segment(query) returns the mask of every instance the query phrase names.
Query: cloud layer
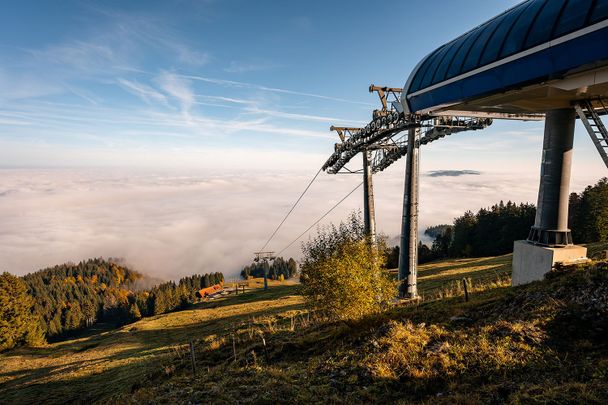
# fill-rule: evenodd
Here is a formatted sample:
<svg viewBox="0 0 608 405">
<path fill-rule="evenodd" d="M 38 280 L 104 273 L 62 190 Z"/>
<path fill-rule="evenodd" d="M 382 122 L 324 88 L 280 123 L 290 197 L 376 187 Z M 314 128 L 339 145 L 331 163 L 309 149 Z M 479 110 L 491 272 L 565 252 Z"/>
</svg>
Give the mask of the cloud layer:
<svg viewBox="0 0 608 405">
<path fill-rule="evenodd" d="M 222 271 L 228 276 L 235 276 L 243 265 L 249 263 L 253 252 L 261 247 L 313 175 L 307 172 L 258 172 L 244 173 L 174 170 L 154 171 L 106 169 L 5 169 L 0 172 L 0 271 L 24 274 L 47 266 L 94 257 L 124 257 L 138 269 L 154 276 L 173 279 L 197 272 Z M 474 210 L 501 200 L 536 202 L 537 180 L 534 174 L 527 176 L 485 172 L 476 176 L 450 177 L 422 177 L 420 187 L 420 230 L 435 224 L 448 223 L 468 209 Z M 322 174 L 267 248 L 280 251 L 360 182 L 359 176 L 333 176 Z M 403 184 L 403 161 L 374 178 L 378 229 L 396 242 L 400 230 Z M 362 195 L 358 190 L 321 223 L 336 222 L 346 217 L 348 212 L 362 208 Z M 573 190 L 578 191 L 594 180 L 583 173 L 573 178 Z M 300 243 L 296 243 L 283 254 L 299 257 Z"/>
</svg>

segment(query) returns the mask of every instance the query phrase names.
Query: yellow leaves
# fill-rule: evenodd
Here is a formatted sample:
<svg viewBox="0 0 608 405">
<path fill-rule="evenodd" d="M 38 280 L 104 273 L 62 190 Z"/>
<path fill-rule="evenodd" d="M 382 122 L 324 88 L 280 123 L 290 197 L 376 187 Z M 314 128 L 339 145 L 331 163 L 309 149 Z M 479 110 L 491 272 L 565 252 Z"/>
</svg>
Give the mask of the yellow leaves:
<svg viewBox="0 0 608 405">
<path fill-rule="evenodd" d="M 123 268 L 112 263 L 110 266 L 110 269 L 115 279 L 115 284 L 118 286 L 124 281 L 125 277 L 125 273 Z"/>
<path fill-rule="evenodd" d="M 63 284 L 67 285 L 68 284 L 75 285 L 76 283 L 76 279 L 72 276 L 70 276 L 63 279 Z"/>
<path fill-rule="evenodd" d="M 325 255 L 317 260 L 312 256 L 303 264 L 301 269 L 304 282 L 304 293 L 311 304 L 330 318 L 347 320 L 356 319 L 369 314 L 380 311 L 387 302 L 393 297 L 395 289 L 387 274 L 381 269 L 379 257 L 365 240 L 345 241 L 337 245 L 331 254 Z"/>
</svg>

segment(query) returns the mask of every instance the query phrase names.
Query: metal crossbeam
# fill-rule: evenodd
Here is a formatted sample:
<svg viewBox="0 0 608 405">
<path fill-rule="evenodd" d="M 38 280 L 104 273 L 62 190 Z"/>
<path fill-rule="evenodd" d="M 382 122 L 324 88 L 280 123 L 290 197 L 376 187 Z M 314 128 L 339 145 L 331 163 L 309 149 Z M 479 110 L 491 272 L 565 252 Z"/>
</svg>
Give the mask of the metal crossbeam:
<svg viewBox="0 0 608 405">
<path fill-rule="evenodd" d="M 256 263 L 261 261 L 265 263 L 269 262 L 267 261 L 272 261 L 276 259 L 275 252 L 271 251 L 261 251 L 259 252 L 254 252 L 255 256 L 254 260 Z M 265 267 L 263 276 L 264 290 L 268 290 L 268 268 L 266 268 Z"/>
<path fill-rule="evenodd" d="M 433 120 L 433 124 L 429 125 L 425 125 L 426 130 L 417 142 L 415 146 L 425 145 L 439 139 L 452 134 L 465 131 L 482 129 L 491 124 L 492 120 L 485 118 L 439 117 Z M 376 153 L 375 159 L 373 167 L 374 172 L 379 172 L 384 170 L 396 161 L 407 154 L 407 136 L 403 135 L 389 139 L 393 143 Z"/>
<path fill-rule="evenodd" d="M 375 92 L 378 94 L 382 107 L 380 110 L 373 110 L 373 118 L 387 115 L 391 109 L 388 104 L 395 105 L 392 103 L 399 103 L 402 90 L 401 88 L 382 87 L 371 84 L 369 88 L 369 93 Z"/>
<path fill-rule="evenodd" d="M 418 127 L 419 123 L 407 121 L 404 115 L 391 109 L 386 115 L 375 118 L 365 127 L 351 133 L 349 138 L 340 144 L 336 145 L 335 151 L 322 167 L 329 173 L 336 174 L 356 155 L 363 150 L 370 150 L 382 148 L 382 143 L 393 135 L 412 127 Z"/>
<path fill-rule="evenodd" d="M 254 252 L 255 257 L 254 260 L 256 262 L 272 260 L 276 259 L 275 252 L 271 251 L 266 251 L 268 252 Z"/>
<path fill-rule="evenodd" d="M 436 140 L 455 133 L 486 128 L 492 123 L 492 119 L 488 118 L 464 117 L 427 117 L 407 115 L 391 110 L 388 114 L 374 119 L 364 128 L 349 132 L 349 136 L 341 144 L 337 144 L 335 151 L 326 162 L 322 169 L 331 174 L 340 174 L 351 171 L 344 166 L 362 150 L 373 150 L 372 169 L 374 173 L 384 170 L 407 153 L 407 138 L 401 134 L 408 129 L 417 128 L 423 128 L 423 134 L 416 146 L 425 145 Z"/>
</svg>

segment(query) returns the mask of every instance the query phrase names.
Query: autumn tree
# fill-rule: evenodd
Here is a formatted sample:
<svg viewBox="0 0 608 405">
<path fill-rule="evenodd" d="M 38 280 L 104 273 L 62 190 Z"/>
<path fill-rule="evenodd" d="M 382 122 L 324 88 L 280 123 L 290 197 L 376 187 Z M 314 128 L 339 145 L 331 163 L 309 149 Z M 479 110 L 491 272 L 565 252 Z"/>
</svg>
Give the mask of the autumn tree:
<svg viewBox="0 0 608 405">
<path fill-rule="evenodd" d="M 325 228 L 320 228 L 316 236 L 303 244 L 303 257 L 300 269 L 303 292 L 309 304 L 330 319 L 352 320 L 382 310 L 395 295 L 396 287 L 384 268 L 383 255 L 378 253 L 384 251 L 384 244 L 381 240 L 377 248 L 372 247 L 364 232 L 364 227 L 360 215 L 353 213 L 347 222 L 342 222 L 339 226 L 331 225 Z"/>
</svg>

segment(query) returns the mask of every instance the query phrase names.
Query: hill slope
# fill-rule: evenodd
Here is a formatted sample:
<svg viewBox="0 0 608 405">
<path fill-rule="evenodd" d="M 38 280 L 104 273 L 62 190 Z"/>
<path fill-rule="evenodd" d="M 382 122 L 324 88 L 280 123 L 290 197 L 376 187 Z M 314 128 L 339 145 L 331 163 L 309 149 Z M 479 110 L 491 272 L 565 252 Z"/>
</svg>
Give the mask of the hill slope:
<svg viewBox="0 0 608 405">
<path fill-rule="evenodd" d="M 298 403 L 323 402 L 470 402 L 565 402 L 606 403 L 608 399 L 608 343 L 604 337 L 608 327 L 608 271 L 602 267 L 558 275 L 546 281 L 511 289 L 502 273 L 509 273 L 510 256 L 438 262 L 421 268 L 421 288 L 429 299 L 419 305 L 397 307 L 382 316 L 352 324 L 321 322 L 306 311 L 296 285 L 273 285 L 269 292 L 257 291 L 210 303 L 201 304 L 184 311 L 152 317 L 113 331 L 107 331 L 37 349 L 21 349 L 0 356 L 0 402 L 14 403 L 84 401 L 120 401 L 182 403 L 226 402 L 263 403 L 289 400 Z M 455 282 L 465 276 L 478 280 L 470 301 L 465 303 Z M 186 343 L 195 339 L 197 374 L 193 377 Z"/>
<path fill-rule="evenodd" d="M 518 288 L 498 287 L 473 294 L 471 301 L 466 302 L 459 296 L 395 309 L 384 315 L 355 324 L 297 323 L 293 331 L 289 318 L 270 329 L 255 324 L 266 336 L 267 355 L 259 338 L 245 324 L 237 334 L 235 362 L 231 338 L 199 343 L 206 356 L 199 363 L 205 370 L 193 378 L 186 360 L 176 359 L 175 367 L 182 367 L 168 380 L 137 389 L 131 398 L 138 402 L 203 403 L 211 396 L 218 403 L 268 403 L 288 400 L 295 403 L 551 403 L 608 403 L 608 342 L 605 337 L 608 326 L 608 264 L 597 267 L 556 275 L 549 280 Z"/>
<path fill-rule="evenodd" d="M 174 355 L 181 353 L 190 340 L 216 336 L 223 333 L 235 323 L 248 315 L 262 317 L 283 313 L 302 307 L 302 299 L 298 296 L 289 296 L 293 291 L 293 282 L 280 283 L 271 281 L 272 289 L 266 293 L 260 292 L 235 296 L 221 301 L 197 304 L 186 310 L 159 315 L 144 319 L 117 329 L 112 325 L 98 324 L 77 338 L 47 345 L 39 348 L 24 347 L 0 354 L 0 404 L 35 403 L 57 403 L 107 401 L 118 394 L 131 391 L 134 386 L 160 378 L 174 371 Z"/>
</svg>

